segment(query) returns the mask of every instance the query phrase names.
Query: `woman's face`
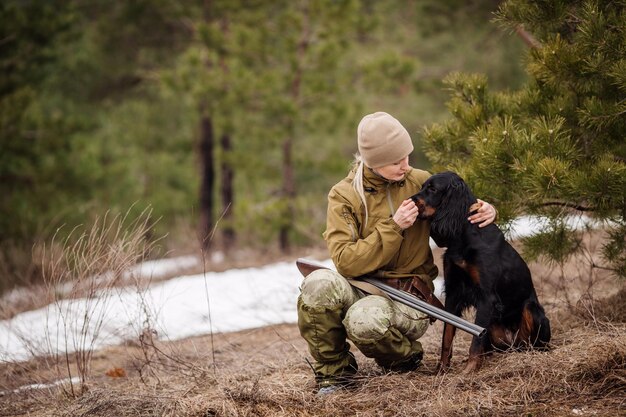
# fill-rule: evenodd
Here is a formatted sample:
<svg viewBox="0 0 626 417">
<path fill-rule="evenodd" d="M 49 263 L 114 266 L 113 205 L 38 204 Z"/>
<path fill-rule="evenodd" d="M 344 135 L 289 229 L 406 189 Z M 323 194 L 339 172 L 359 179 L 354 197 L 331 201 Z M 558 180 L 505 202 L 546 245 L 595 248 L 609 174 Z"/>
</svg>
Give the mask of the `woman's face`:
<svg viewBox="0 0 626 417">
<path fill-rule="evenodd" d="M 400 160 L 389 165 L 388 165 L 374 169 L 374 172 L 388 180 L 395 181 L 399 181 L 403 180 L 405 175 L 410 169 L 409 162 L 409 155 Z"/>
</svg>

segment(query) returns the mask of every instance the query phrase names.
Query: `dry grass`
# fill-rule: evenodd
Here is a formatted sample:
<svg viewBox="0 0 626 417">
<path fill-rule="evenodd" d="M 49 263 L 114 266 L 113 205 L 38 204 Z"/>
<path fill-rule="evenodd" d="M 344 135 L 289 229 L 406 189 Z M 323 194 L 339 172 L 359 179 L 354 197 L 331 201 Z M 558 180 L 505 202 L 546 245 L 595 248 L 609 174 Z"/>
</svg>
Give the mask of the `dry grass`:
<svg viewBox="0 0 626 417">
<path fill-rule="evenodd" d="M 591 316 L 587 309 L 569 316 L 576 325 L 567 329 L 557 326 L 551 350 L 547 352 L 515 352 L 491 355 L 478 373 L 467 377 L 460 375 L 470 338 L 460 337 L 455 346 L 452 372 L 442 375 L 435 374 L 440 330 L 440 324 L 429 330 L 423 344 L 429 353 L 421 370 L 407 374 L 385 374 L 370 360 L 356 352 L 360 367 L 358 384 L 355 388 L 324 398 L 316 398 L 311 372 L 305 360 L 306 348 L 294 325 L 283 325 L 215 336 L 213 353 L 208 336 L 174 343 L 150 342 L 112 348 L 97 353 L 93 358 L 94 377 L 83 394 L 73 400 L 58 388 L 7 393 L 0 407 L 0 415 L 79 416 L 318 416 L 345 415 L 374 416 L 501 416 L 505 415 L 562 416 L 580 415 L 617 416 L 626 413 L 626 324 L 624 315 L 610 323 Z M 3 366 L 4 383 L 42 374 L 33 360 L 29 365 Z M 623 311 L 626 301 L 623 289 L 621 294 L 595 304 L 596 310 Z M 122 377 L 108 377 L 105 373 L 118 367 L 124 370 Z"/>
<path fill-rule="evenodd" d="M 312 373 L 305 359 L 309 357 L 306 346 L 295 325 L 280 325 L 233 333 L 199 337 L 173 342 L 158 341 L 148 329 L 137 341 L 95 352 L 91 358 L 90 376 L 79 396 L 72 396 L 64 386 L 14 390 L 27 384 L 51 382 L 68 377 L 58 365 L 64 358 L 42 357 L 24 363 L 0 364 L 0 416 L 318 416 L 588 416 L 618 416 L 626 414 L 626 287 L 603 272 L 582 268 L 574 261 L 556 271 L 536 263 L 530 265 L 540 295 L 553 325 L 553 340 L 549 351 L 496 353 L 488 357 L 481 371 L 469 376 L 461 375 L 471 338 L 461 332 L 456 338 L 451 372 L 441 375 L 436 372 L 442 325 L 436 322 L 422 340 L 426 353 L 424 364 L 418 371 L 407 374 L 384 374 L 374 362 L 355 351 L 360 367 L 356 387 L 322 398 L 316 397 Z M 70 373 L 76 374 L 77 363 L 70 363 Z"/>
</svg>

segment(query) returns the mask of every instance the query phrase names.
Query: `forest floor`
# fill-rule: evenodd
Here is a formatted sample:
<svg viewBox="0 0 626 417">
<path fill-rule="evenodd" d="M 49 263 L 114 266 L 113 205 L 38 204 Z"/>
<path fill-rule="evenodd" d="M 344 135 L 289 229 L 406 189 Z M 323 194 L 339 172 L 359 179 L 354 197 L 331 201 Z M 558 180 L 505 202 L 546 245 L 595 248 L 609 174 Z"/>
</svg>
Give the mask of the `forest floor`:
<svg viewBox="0 0 626 417">
<path fill-rule="evenodd" d="M 445 374 L 436 373 L 442 327 L 440 322 L 435 323 L 421 340 L 426 352 L 422 368 L 408 374 L 386 374 L 376 364 L 352 347 L 359 363 L 356 387 L 321 398 L 317 397 L 306 345 L 295 324 L 283 324 L 232 333 L 209 335 L 167 342 L 145 333 L 139 340 L 93 352 L 87 381 L 68 380 L 68 376 L 78 376 L 76 357 L 60 358 L 40 357 L 27 362 L 0 364 L 0 416 L 334 416 L 338 415 L 363 416 L 618 416 L 626 414 L 626 286 L 602 270 L 589 268 L 589 260 L 600 246 L 596 236 L 587 240 L 588 254 L 571 260 L 566 265 L 553 267 L 535 262 L 529 264 L 540 299 L 551 321 L 553 338 L 549 352 L 512 352 L 491 354 L 477 373 L 466 376 L 461 374 L 471 338 L 462 332 L 457 332 L 451 371 Z"/>
</svg>

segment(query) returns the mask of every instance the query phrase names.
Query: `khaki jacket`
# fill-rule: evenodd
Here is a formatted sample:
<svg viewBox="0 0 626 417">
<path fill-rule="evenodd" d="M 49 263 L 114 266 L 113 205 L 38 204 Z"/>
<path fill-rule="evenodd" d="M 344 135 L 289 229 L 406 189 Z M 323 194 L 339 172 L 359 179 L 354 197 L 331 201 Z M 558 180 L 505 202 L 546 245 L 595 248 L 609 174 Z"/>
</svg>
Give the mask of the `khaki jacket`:
<svg viewBox="0 0 626 417">
<path fill-rule="evenodd" d="M 426 171 L 411 169 L 406 175 L 404 180 L 399 182 L 386 180 L 365 166 L 364 171 L 364 186 L 368 209 L 368 224 L 364 226 L 365 212 L 361 199 L 352 186 L 355 170 L 330 190 L 328 197 L 327 228 L 323 235 L 327 243 L 331 257 L 339 273 L 346 277 L 356 277 L 368 274 L 384 278 L 397 278 L 418 276 L 433 289 L 432 281 L 438 273 L 429 244 L 429 221 L 417 220 L 414 225 L 403 231 L 392 218 L 395 211 L 403 201 L 419 191 L 423 183 L 431 175 Z"/>
</svg>

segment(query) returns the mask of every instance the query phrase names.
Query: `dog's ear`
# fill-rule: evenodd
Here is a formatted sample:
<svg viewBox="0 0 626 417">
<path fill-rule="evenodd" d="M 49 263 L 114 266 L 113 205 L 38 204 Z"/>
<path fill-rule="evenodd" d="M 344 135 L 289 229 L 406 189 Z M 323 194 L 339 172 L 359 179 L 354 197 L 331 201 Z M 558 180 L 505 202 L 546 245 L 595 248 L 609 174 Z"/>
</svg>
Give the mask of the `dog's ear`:
<svg viewBox="0 0 626 417">
<path fill-rule="evenodd" d="M 467 184 L 457 174 L 450 172 L 446 176 L 449 182 L 444 194 L 441 204 L 436 213 L 431 226 L 437 234 L 448 237 L 457 236 L 462 232 L 463 228 L 467 222 L 467 218 L 469 214 L 469 207 L 475 200 Z"/>
</svg>

